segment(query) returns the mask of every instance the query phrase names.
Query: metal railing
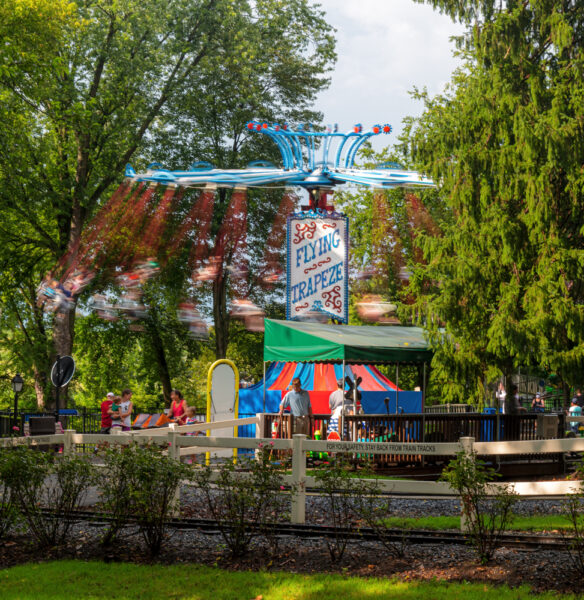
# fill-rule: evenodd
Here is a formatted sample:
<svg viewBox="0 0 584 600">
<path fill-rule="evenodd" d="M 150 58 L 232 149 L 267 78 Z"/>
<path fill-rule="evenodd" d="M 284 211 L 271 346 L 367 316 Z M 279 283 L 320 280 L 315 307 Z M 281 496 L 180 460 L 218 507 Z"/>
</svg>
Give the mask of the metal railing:
<svg viewBox="0 0 584 600">
<path fill-rule="evenodd" d="M 360 442 L 425 443 L 450 443 L 458 441 L 462 437 L 472 437 L 479 442 L 514 441 L 536 440 L 541 437 L 537 430 L 538 416 L 535 412 L 515 415 L 468 413 L 436 414 L 415 414 L 396 415 L 353 415 L 345 417 L 345 430 L 343 440 Z M 281 419 L 277 413 L 262 414 L 263 419 L 262 430 L 269 436 L 286 439 L 292 439 L 292 432 L 290 415 L 283 415 Z M 371 456 L 372 461 L 378 465 L 401 463 L 420 464 L 426 462 L 422 455 L 396 455 L 389 454 Z M 327 438 L 330 415 L 315 414 L 312 434 L 318 430 L 322 440 Z M 565 438 L 565 415 L 559 414 L 555 438 Z M 536 457 L 529 455 L 518 455 L 512 460 L 521 459 L 529 460 Z M 449 457 L 434 457 L 434 460 L 445 460 Z"/>
<path fill-rule="evenodd" d="M 455 404 L 448 403 L 444 404 L 440 404 L 427 406 L 424 407 L 424 413 L 439 414 L 459 413 L 463 413 L 474 412 L 474 407 L 469 404 Z"/>
</svg>

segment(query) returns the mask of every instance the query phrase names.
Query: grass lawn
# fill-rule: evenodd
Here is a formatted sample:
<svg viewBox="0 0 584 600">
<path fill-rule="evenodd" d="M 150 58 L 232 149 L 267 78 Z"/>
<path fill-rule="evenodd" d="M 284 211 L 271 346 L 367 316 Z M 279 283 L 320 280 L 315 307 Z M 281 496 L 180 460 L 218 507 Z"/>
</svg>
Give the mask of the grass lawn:
<svg viewBox="0 0 584 600">
<path fill-rule="evenodd" d="M 117 599 L 252 600 L 372 600 L 392 599 L 407 600 L 438 600 L 477 599 L 516 600 L 525 598 L 567 600 L 576 597 L 571 595 L 543 594 L 534 596 L 527 587 L 512 589 L 504 587 L 493 587 L 482 584 L 448 584 L 437 581 L 429 583 L 405 582 L 383 579 L 364 579 L 333 575 L 306 575 L 260 572 L 230 572 L 216 568 L 191 565 L 163 566 L 159 565 L 147 566 L 129 564 L 74 561 L 60 561 L 48 563 L 20 566 L 0 571 L 0 596 L 3 600 L 50 599 Z"/>
<path fill-rule="evenodd" d="M 567 518 L 561 515 L 551 515 L 549 516 L 515 516 L 508 530 L 513 531 L 551 532 L 556 531 L 573 529 Z M 393 528 L 437 530 L 460 529 L 460 517 L 454 516 L 440 516 L 438 517 L 426 517 L 416 518 L 392 517 L 386 520 L 389 527 Z"/>
</svg>

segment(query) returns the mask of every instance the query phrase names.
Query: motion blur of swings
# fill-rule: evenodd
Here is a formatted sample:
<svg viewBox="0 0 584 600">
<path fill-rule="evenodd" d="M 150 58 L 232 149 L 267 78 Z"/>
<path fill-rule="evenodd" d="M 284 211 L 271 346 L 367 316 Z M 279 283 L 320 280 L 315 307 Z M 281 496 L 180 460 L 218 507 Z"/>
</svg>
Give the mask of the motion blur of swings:
<svg viewBox="0 0 584 600">
<path fill-rule="evenodd" d="M 294 210 L 298 198 L 288 191 L 284 193 L 264 249 L 263 257 L 255 273 L 250 273 L 247 235 L 247 188 L 234 188 L 213 244 L 210 236 L 217 188 L 209 186 L 203 188 L 177 226 L 173 216 L 185 193 L 184 188 L 131 182 L 127 180 L 119 187 L 87 226 L 79 243 L 62 257 L 54 269 L 46 275 L 37 290 L 37 303 L 44 311 L 64 315 L 75 309 L 79 295 L 92 284 L 95 291 L 87 305 L 100 318 L 107 321 L 126 320 L 131 330 L 144 331 L 143 322 L 150 308 L 144 298 L 144 286 L 164 269 L 172 259 L 186 256 L 187 248 L 191 290 L 196 290 L 207 283 L 216 284 L 229 276 L 232 299 L 229 316 L 242 322 L 247 330 L 255 332 L 263 331 L 264 311 L 249 298 L 250 289 L 254 283 L 267 292 L 282 278 L 281 252 L 285 242 L 287 215 Z M 203 340 L 208 337 L 208 326 L 201 308 L 193 298 L 184 298 L 177 304 L 177 319 L 184 325 L 190 337 Z"/>
<path fill-rule="evenodd" d="M 367 259 L 367 264 L 357 273 L 357 280 L 367 289 L 388 288 L 389 270 L 393 271 L 397 289 L 400 290 L 407 286 L 410 276 L 410 272 L 405 262 L 406 253 L 403 244 L 403 235 L 398 228 L 398 219 L 393 215 L 389 204 L 382 193 L 375 193 L 373 197 L 373 212 L 371 236 L 372 243 L 371 252 Z M 375 292 L 364 292 L 354 305 L 359 318 L 366 323 L 393 324 L 400 323 L 396 315 L 397 304 Z M 433 235 L 438 235 L 439 230 L 431 216 L 419 198 L 415 194 L 409 193 L 405 195 L 408 230 L 413 239 L 419 230 Z M 414 253 L 413 260 L 418 263 L 424 261 L 420 251 L 414 244 Z"/>
</svg>

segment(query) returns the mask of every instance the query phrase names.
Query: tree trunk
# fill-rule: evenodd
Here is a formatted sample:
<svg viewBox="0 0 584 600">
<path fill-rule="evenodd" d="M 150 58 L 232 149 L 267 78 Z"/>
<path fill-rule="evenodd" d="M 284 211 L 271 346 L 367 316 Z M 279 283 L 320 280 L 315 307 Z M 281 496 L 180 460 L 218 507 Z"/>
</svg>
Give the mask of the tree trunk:
<svg viewBox="0 0 584 600">
<path fill-rule="evenodd" d="M 213 283 L 213 315 L 215 331 L 215 350 L 216 360 L 226 358 L 229 339 L 229 317 L 227 313 L 227 296 L 226 292 L 227 280 L 227 274 L 220 274 Z"/>
<path fill-rule="evenodd" d="M 64 254 L 70 252 L 72 253 L 65 268 L 77 258 L 77 250 L 84 221 L 84 212 L 80 199 L 82 193 L 79 185 L 72 200 L 69 217 L 60 224 L 60 236 L 62 240 L 62 250 Z M 55 355 L 49 365 L 50 370 L 56 355 L 65 356 L 72 356 L 74 340 L 74 332 L 77 298 L 71 298 L 72 305 L 69 311 L 56 314 L 53 329 L 53 343 Z M 68 396 L 69 386 L 64 386 L 59 393 L 59 400 L 60 408 L 66 408 L 68 403 Z M 53 386 L 52 392 L 49 397 L 47 409 L 54 409 L 56 404 L 56 390 Z"/>
<path fill-rule="evenodd" d="M 170 407 L 171 401 L 170 395 L 172 390 L 172 386 L 169 371 L 168 364 L 166 360 L 165 351 L 162 339 L 160 336 L 156 320 L 153 318 L 148 327 L 151 341 L 158 368 L 158 374 L 162 384 L 164 401 L 166 407 Z"/>
<path fill-rule="evenodd" d="M 45 407 L 45 395 L 47 383 L 47 375 L 46 371 L 42 371 L 35 367 L 34 368 L 34 383 L 35 393 L 37 404 L 37 409 L 40 411 L 44 411 Z"/>
<path fill-rule="evenodd" d="M 65 356 L 71 356 L 72 354 L 74 339 L 74 329 L 77 300 L 73 299 L 73 305 L 70 311 L 66 312 L 58 313 L 55 318 L 53 333 L 53 342 L 55 351 L 55 355 L 49 366 L 49 375 L 55 359 L 56 355 Z M 69 385 L 60 388 L 59 400 L 60 408 L 67 408 Z M 49 397 L 49 403 L 46 408 L 49 410 L 54 409 L 56 404 L 56 391 L 54 387 Z"/>
</svg>

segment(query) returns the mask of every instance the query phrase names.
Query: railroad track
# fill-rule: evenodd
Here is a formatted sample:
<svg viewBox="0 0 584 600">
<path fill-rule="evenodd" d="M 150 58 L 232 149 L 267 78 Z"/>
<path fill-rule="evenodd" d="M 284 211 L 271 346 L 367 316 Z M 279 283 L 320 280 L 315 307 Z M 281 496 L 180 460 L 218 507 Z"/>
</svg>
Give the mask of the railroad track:
<svg viewBox="0 0 584 600">
<path fill-rule="evenodd" d="M 380 536 L 379 532 L 369 527 L 358 527 L 337 529 L 329 526 L 319 525 L 279 523 L 273 527 L 273 534 L 280 536 L 293 536 L 307 538 L 342 537 L 351 540 L 360 540 L 369 541 L 378 540 Z M 406 529 L 388 529 L 382 531 L 385 541 L 415 545 L 428 544 L 452 544 L 461 545 L 470 543 L 468 535 L 455 531 L 439 531 Z M 564 550 L 576 540 L 571 536 L 506 533 L 500 536 L 500 546 L 530 551 L 545 550 Z M 211 535 L 220 534 L 221 528 L 217 521 L 208 519 L 182 518 L 178 519 L 170 519 L 167 523 L 170 528 L 180 530 L 197 530 L 204 534 Z M 90 511 L 76 511 L 69 515 L 73 520 L 98 527 L 106 525 L 110 520 L 107 515 Z M 256 523 L 246 523 L 246 528 L 261 531 L 262 527 Z M 138 525 L 138 519 L 127 519 L 128 525 Z M 55 516 L 54 511 L 44 510 L 48 516 Z"/>
</svg>

